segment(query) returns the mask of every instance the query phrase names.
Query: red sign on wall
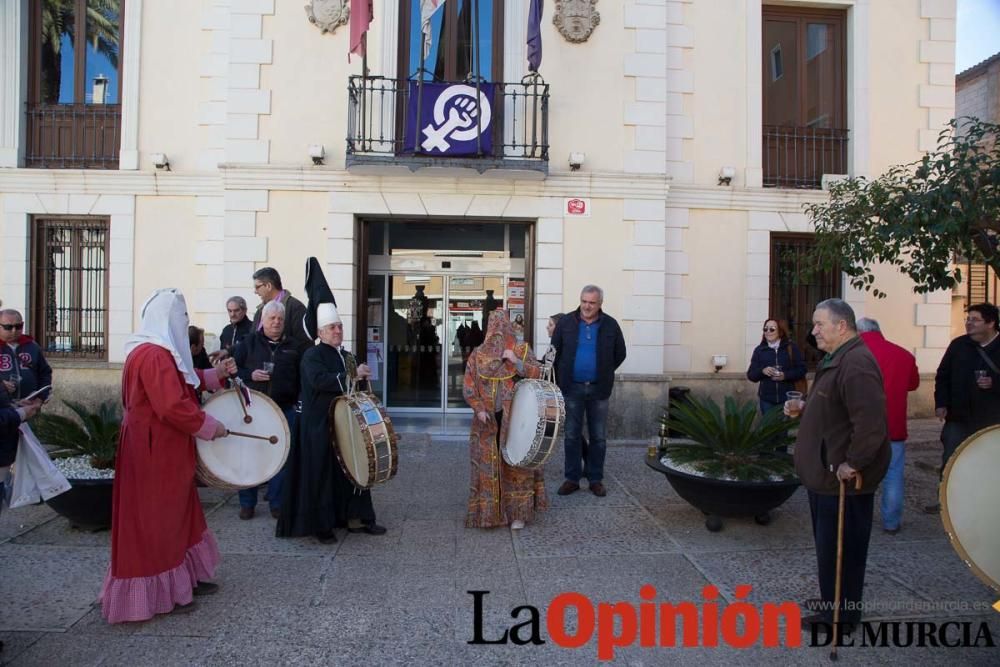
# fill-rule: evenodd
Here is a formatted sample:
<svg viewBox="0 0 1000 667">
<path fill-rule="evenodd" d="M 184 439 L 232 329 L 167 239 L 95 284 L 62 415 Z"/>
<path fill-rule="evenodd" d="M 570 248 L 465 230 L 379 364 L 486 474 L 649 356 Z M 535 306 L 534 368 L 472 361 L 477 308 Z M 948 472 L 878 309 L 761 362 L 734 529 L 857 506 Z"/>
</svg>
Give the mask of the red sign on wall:
<svg viewBox="0 0 1000 667">
<path fill-rule="evenodd" d="M 564 200 L 564 215 L 568 217 L 570 216 L 577 217 L 590 217 L 590 200 L 585 198 L 568 198 Z"/>
</svg>

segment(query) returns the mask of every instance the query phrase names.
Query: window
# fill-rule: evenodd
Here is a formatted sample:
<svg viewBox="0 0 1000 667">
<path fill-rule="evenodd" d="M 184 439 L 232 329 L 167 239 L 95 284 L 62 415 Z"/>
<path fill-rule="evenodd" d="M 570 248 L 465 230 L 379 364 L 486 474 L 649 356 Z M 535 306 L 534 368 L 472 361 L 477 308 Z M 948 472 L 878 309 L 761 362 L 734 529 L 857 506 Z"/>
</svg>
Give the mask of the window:
<svg viewBox="0 0 1000 667">
<path fill-rule="evenodd" d="M 806 341 L 812 329 L 812 317 L 816 304 L 826 299 L 841 296 L 841 279 L 839 270 L 817 272 L 805 279 L 799 278 L 800 273 L 807 265 L 809 252 L 814 244 L 813 234 L 786 234 L 772 233 L 770 243 L 771 253 L 769 315 L 785 321 L 791 338 L 805 355 L 808 367 L 813 370 L 823 354 Z"/>
<path fill-rule="evenodd" d="M 823 174 L 845 174 L 847 155 L 845 29 L 844 13 L 839 11 L 765 6 L 763 12 L 763 50 L 764 62 L 763 91 L 764 185 L 773 187 L 820 188 Z"/>
<path fill-rule="evenodd" d="M 49 357 L 107 360 L 109 235 L 109 218 L 91 217 L 34 217 L 32 227 L 32 327 L 40 345 Z"/>
<path fill-rule="evenodd" d="M 423 32 L 421 13 L 421 0 L 400 0 L 399 70 L 398 75 L 401 80 L 415 80 L 419 79 L 455 82 L 468 80 L 478 76 L 484 81 L 502 81 L 503 31 L 504 0 L 449 0 L 441 4 L 431 17 L 428 33 Z M 421 59 L 421 48 L 426 55 Z"/>
<path fill-rule="evenodd" d="M 117 168 L 120 141 L 121 47 L 122 0 L 38 0 L 31 3 L 30 15 L 28 117 L 27 166 L 57 168 Z"/>
<path fill-rule="evenodd" d="M 965 277 L 967 288 L 967 304 L 988 303 L 997 303 L 998 294 L 1000 294 L 1000 279 L 997 275 L 987 264 L 966 262 Z"/>
</svg>

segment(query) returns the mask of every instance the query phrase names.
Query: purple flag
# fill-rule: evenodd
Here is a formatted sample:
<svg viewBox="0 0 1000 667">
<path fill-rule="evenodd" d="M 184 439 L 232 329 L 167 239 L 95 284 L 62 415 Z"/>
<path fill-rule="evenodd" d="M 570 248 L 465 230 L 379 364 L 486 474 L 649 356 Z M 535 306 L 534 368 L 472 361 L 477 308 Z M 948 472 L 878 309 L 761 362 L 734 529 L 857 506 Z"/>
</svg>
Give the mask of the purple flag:
<svg viewBox="0 0 1000 667">
<path fill-rule="evenodd" d="M 544 0 L 531 0 L 531 3 L 528 14 L 527 35 L 527 54 L 529 70 L 533 72 L 538 72 L 542 58 L 542 41 L 540 31 Z"/>
<path fill-rule="evenodd" d="M 410 81 L 408 106 L 403 151 L 437 156 L 482 155 L 492 155 L 492 124 L 496 87 L 494 83 L 480 83 L 478 94 L 476 86 L 465 84 L 453 84 L 424 81 L 422 85 L 417 81 Z"/>
</svg>

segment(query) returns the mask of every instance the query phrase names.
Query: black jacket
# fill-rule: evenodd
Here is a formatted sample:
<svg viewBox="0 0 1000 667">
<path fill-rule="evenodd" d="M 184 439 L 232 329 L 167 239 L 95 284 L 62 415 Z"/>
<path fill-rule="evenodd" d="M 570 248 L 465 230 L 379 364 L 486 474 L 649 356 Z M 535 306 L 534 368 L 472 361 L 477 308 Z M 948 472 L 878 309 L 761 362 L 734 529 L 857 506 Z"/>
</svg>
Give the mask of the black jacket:
<svg viewBox="0 0 1000 667">
<path fill-rule="evenodd" d="M 254 327 L 253 322 L 248 318 L 244 316 L 243 319 L 236 323 L 235 325 L 231 323 L 225 327 L 220 335 L 220 348 L 229 351 L 231 354 L 237 344 L 247 336 L 254 332 Z"/>
<path fill-rule="evenodd" d="M 626 347 L 622 331 L 617 321 L 602 311 L 598 314 L 600 325 L 597 344 L 597 400 L 609 399 L 613 387 L 615 370 L 622 364 L 626 357 Z M 553 334 L 550 344 L 556 348 L 555 370 L 557 383 L 564 392 L 569 390 L 573 383 L 573 369 L 577 350 L 580 316 L 580 308 L 559 319 Z"/>
<path fill-rule="evenodd" d="M 795 382 L 805 377 L 807 370 L 803 354 L 793 342 L 785 340 L 777 350 L 771 349 L 766 342 L 762 342 L 753 352 L 751 362 L 746 374 L 748 379 L 753 382 L 759 383 L 758 390 L 759 398 L 774 403 L 783 403 L 786 399 L 786 393 L 793 390 Z M 785 377 L 784 381 L 776 381 L 763 374 L 763 368 L 772 367 L 779 364 Z"/>
<path fill-rule="evenodd" d="M 966 334 L 953 340 L 949 345 L 938 367 L 935 379 L 935 408 L 947 408 L 947 420 L 968 422 L 970 426 L 977 429 L 1000 423 L 1000 376 L 990 370 L 988 365 L 976 349 L 979 345 Z M 1000 369 L 1000 336 L 983 349 L 996 366 Z M 974 370 L 986 370 L 993 382 L 992 389 L 982 390 L 977 386 Z"/>
<path fill-rule="evenodd" d="M 301 342 L 314 342 L 307 335 L 305 331 L 303 322 L 307 312 L 306 306 L 300 301 L 294 297 L 287 293 L 285 300 L 281 301 L 285 308 L 285 314 L 284 335 L 298 340 Z M 256 309 L 252 324 L 253 330 L 257 332 L 260 324 L 262 311 L 264 304 L 262 303 Z"/>
<path fill-rule="evenodd" d="M 250 388 L 266 394 L 280 407 L 284 409 L 292 406 L 297 402 L 300 389 L 300 364 L 302 355 L 309 345 L 284 335 L 279 342 L 270 341 L 261 331 L 254 334 L 243 339 L 235 348 L 233 356 L 238 368 L 237 374 Z M 275 363 L 270 382 L 260 382 L 252 380 L 253 370 L 260 370 L 264 362 Z"/>
<path fill-rule="evenodd" d="M 0 391 L 0 467 L 7 466 L 14 462 L 19 439 L 19 432 L 18 428 L 21 423 L 20 415 L 14 407 L 6 391 Z"/>
</svg>

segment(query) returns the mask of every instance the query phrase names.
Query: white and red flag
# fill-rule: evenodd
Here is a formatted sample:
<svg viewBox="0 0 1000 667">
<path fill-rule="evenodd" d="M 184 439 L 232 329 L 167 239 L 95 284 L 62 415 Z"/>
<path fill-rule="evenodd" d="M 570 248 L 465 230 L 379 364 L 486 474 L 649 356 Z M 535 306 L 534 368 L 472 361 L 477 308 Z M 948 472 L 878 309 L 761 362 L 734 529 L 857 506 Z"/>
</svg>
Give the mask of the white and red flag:
<svg viewBox="0 0 1000 667">
<path fill-rule="evenodd" d="M 431 24 L 431 19 L 434 13 L 444 4 L 445 0 L 421 0 L 421 12 L 422 32 L 424 36 L 423 53 L 423 58 L 425 61 L 430 52 L 433 39 Z"/>
</svg>

